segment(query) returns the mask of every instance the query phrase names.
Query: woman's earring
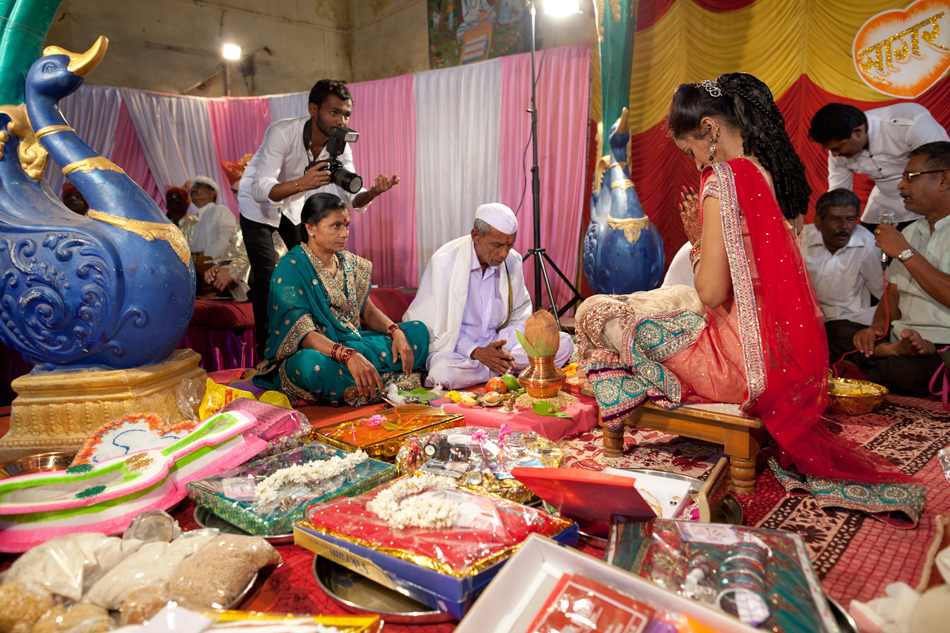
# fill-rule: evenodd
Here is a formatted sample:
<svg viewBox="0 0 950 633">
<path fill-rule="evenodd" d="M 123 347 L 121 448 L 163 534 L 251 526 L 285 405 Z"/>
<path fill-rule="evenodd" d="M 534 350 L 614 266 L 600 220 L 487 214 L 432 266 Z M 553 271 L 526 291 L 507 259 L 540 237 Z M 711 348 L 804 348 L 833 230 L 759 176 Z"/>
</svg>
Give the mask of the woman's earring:
<svg viewBox="0 0 950 633">
<path fill-rule="evenodd" d="M 711 138 L 710 140 L 711 142 L 709 150 L 710 152 L 709 161 L 713 163 L 715 153 L 716 151 L 716 147 L 715 143 Z"/>
</svg>

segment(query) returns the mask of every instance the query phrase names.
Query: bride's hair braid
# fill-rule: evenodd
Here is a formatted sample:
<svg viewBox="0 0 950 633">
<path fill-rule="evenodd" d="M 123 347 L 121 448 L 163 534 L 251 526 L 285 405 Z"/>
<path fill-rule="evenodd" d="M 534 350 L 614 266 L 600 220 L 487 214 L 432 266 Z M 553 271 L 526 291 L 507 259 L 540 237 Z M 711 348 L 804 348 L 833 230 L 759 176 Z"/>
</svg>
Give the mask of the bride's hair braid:
<svg viewBox="0 0 950 633">
<path fill-rule="evenodd" d="M 794 148 L 785 128 L 784 118 L 777 106 L 768 87 L 754 76 L 744 73 L 731 73 L 720 76 L 717 80 L 724 96 L 729 98 L 744 140 L 743 149 L 745 153 L 755 155 L 766 170 L 771 174 L 779 204 L 786 218 L 793 220 L 807 211 L 811 190 L 807 182 L 804 165 Z"/>
</svg>

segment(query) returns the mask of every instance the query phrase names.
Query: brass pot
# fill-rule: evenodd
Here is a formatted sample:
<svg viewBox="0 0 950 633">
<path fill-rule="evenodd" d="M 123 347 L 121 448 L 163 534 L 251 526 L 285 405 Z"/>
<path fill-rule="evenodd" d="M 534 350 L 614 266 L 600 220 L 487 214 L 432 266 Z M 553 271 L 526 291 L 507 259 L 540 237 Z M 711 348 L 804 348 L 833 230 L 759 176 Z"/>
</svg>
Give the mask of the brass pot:
<svg viewBox="0 0 950 633">
<path fill-rule="evenodd" d="M 556 396 L 566 381 L 566 374 L 554 363 L 554 357 L 529 357 L 529 365 L 519 375 L 519 381 L 529 395 L 535 398 L 552 398 Z"/>
</svg>

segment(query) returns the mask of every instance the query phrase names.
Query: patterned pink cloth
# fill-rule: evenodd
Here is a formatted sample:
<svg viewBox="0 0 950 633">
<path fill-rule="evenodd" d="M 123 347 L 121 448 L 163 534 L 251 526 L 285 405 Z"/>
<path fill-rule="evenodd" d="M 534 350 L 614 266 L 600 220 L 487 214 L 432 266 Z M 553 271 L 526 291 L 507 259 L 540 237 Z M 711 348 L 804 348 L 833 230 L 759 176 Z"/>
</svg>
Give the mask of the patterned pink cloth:
<svg viewBox="0 0 950 633">
<path fill-rule="evenodd" d="M 463 406 L 459 404 L 445 404 L 442 410 L 463 415 L 467 426 L 475 426 L 499 428 L 504 424 L 509 424 L 512 430 L 530 431 L 552 441 L 556 441 L 566 436 L 589 430 L 597 426 L 598 421 L 596 401 L 592 397 L 578 396 L 579 402 L 564 409 L 572 418 L 542 416 L 524 408 L 517 409 L 517 413 L 505 413 L 501 407 L 489 408 Z"/>
</svg>

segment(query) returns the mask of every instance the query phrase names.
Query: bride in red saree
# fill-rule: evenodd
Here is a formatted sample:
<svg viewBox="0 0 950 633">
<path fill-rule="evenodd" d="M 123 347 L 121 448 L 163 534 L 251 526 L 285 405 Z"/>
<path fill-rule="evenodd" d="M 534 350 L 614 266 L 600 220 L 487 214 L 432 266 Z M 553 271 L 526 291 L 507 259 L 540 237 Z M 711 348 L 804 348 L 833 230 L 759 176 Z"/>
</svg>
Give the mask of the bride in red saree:
<svg viewBox="0 0 950 633">
<path fill-rule="evenodd" d="M 702 173 L 699 208 L 684 210 L 684 226 L 691 243 L 696 292 L 682 285 L 624 296 L 605 295 L 588 298 L 577 312 L 578 345 L 582 366 L 598 400 L 604 425 L 610 430 L 622 430 L 625 417 L 648 398 L 665 409 L 691 402 L 739 403 L 746 414 L 761 419 L 781 450 L 780 465 L 817 477 L 872 483 L 913 481 L 887 460 L 829 431 L 820 418 L 827 404 L 827 343 L 821 314 L 792 227 L 807 210 L 809 192 L 803 166 L 785 131 L 784 121 L 766 85 L 750 75 L 735 72 L 701 84 L 683 84 L 675 93 L 668 118 L 671 137 L 683 152 L 694 159 Z"/>
</svg>

